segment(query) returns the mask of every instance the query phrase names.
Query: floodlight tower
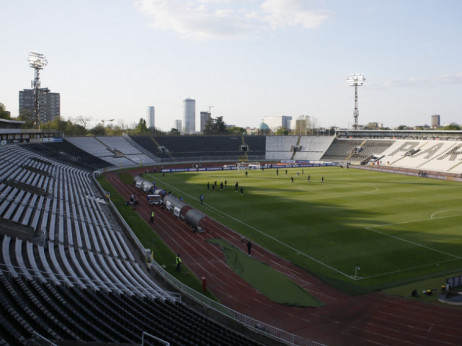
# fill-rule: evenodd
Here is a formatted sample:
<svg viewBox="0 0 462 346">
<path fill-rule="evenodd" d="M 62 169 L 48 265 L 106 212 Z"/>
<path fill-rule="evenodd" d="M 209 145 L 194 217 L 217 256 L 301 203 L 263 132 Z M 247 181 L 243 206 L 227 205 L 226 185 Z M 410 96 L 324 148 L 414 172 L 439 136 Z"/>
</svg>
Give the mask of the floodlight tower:
<svg viewBox="0 0 462 346">
<path fill-rule="evenodd" d="M 34 107 L 33 111 L 34 123 L 39 129 L 40 126 L 40 104 L 39 100 L 40 78 L 40 70 L 44 68 L 47 64 L 47 61 L 44 55 L 39 53 L 34 52 L 30 52 L 28 59 L 30 65 L 35 71 L 35 77 L 31 84 L 33 88 L 34 102 Z"/>
<path fill-rule="evenodd" d="M 358 119 L 359 115 L 358 104 L 358 86 L 362 86 L 364 84 L 365 80 L 365 79 L 364 75 L 360 74 L 350 74 L 347 80 L 349 82 L 350 86 L 354 86 L 355 88 L 355 103 L 354 114 L 353 112 L 355 122 L 354 125 L 354 129 L 357 130 L 358 128 Z"/>
</svg>

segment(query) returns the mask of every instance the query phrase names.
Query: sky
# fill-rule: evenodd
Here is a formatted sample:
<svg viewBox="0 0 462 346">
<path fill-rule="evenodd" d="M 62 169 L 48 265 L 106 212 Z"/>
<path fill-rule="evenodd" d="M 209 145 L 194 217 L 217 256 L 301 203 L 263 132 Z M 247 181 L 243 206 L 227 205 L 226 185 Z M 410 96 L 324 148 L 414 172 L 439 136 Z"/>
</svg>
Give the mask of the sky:
<svg viewBox="0 0 462 346">
<path fill-rule="evenodd" d="M 310 115 L 322 127 L 336 126 L 344 128 L 353 126 L 354 90 L 346 80 L 351 73 L 362 73 L 367 80 L 359 89 L 359 123 L 378 122 L 388 127 L 430 124 L 431 115 L 440 114 L 442 123 L 462 123 L 462 1 L 458 0 L 74 0 L 0 0 L 0 100 L 15 118 L 18 114 L 18 91 L 30 87 L 34 73 L 27 60 L 29 52 L 34 51 L 46 55 L 49 64 L 41 71 L 41 85 L 61 94 L 61 117 L 74 120 L 80 116 L 92 119 L 89 125 L 95 125 L 102 120 L 115 119 L 114 124 L 130 126 L 145 118 L 147 106 L 155 106 L 157 128 L 168 131 L 174 126 L 174 120 L 183 118 L 183 99 L 190 98 L 196 99 L 196 130 L 199 126 L 199 112 L 211 109 L 213 117 L 222 116 L 225 123 L 245 127 L 258 127 L 264 116 L 291 116 Z"/>
</svg>

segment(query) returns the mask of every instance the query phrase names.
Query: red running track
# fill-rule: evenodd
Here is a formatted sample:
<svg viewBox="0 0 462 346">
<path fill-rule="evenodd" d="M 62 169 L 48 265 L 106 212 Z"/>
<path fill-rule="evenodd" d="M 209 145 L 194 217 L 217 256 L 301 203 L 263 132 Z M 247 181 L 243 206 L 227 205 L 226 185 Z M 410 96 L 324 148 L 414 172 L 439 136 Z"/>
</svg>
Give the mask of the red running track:
<svg viewBox="0 0 462 346">
<path fill-rule="evenodd" d="M 308 308 L 292 307 L 272 302 L 240 278 L 225 264 L 223 251 L 206 240 L 213 238 L 222 238 L 246 252 L 245 244 L 241 244 L 241 236 L 235 232 L 207 217 L 200 222 L 206 233 L 193 233 L 185 223 L 163 209 L 156 207 L 156 216 L 152 228 L 173 251 L 180 254 L 184 262 L 198 278 L 207 277 L 207 288 L 226 306 L 248 316 L 305 338 L 330 345 L 462 345 L 462 309 L 418 302 L 378 293 L 373 293 L 351 297 L 332 287 L 305 271 L 253 243 L 251 255 L 286 275 L 310 293 L 322 301 L 326 305 L 316 308 Z M 106 177 L 122 196 L 140 193 L 135 187 L 124 184 L 115 173 L 107 173 Z M 141 202 L 135 207 L 140 216 L 148 221 L 153 207 Z M 144 173 L 142 170 L 130 174 Z"/>
</svg>

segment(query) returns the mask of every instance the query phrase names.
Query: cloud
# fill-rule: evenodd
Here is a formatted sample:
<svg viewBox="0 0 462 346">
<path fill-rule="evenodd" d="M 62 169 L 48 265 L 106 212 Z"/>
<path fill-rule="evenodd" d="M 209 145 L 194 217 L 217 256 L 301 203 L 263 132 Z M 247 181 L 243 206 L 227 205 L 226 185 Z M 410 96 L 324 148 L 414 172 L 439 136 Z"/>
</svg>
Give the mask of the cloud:
<svg viewBox="0 0 462 346">
<path fill-rule="evenodd" d="M 265 0 L 261 6 L 266 15 L 264 20 L 273 28 L 279 28 L 289 26 L 301 26 L 305 28 L 316 28 L 322 24 L 327 19 L 329 15 L 328 11 L 324 10 L 319 10 L 313 9 L 310 1 L 288 0 Z"/>
<path fill-rule="evenodd" d="M 136 0 L 136 6 L 140 12 L 148 16 L 151 20 L 149 25 L 155 28 L 174 31 L 183 37 L 199 40 L 218 39 L 232 39 L 258 36 L 261 32 L 296 26 L 310 29 L 317 28 L 330 16 L 326 10 L 319 10 L 312 7 L 313 0 Z"/>
<path fill-rule="evenodd" d="M 458 73 L 450 74 L 443 74 L 434 76 L 422 77 L 418 78 L 412 77 L 405 79 L 392 79 L 386 80 L 382 83 L 377 86 L 384 87 L 393 87 L 426 86 L 449 85 L 462 84 L 462 72 Z"/>
</svg>

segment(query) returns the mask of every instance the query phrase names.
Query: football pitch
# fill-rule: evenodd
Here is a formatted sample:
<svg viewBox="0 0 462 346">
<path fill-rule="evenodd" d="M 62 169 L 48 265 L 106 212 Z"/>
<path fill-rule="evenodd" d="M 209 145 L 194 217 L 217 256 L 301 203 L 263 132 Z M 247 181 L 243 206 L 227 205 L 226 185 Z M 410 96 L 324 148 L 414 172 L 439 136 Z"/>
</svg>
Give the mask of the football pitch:
<svg viewBox="0 0 462 346">
<path fill-rule="evenodd" d="M 158 185 L 178 196 L 182 196 L 184 201 L 258 244 L 344 290 L 357 293 L 405 283 L 428 277 L 456 272 L 462 268 L 462 185 L 454 182 L 336 167 L 302 168 L 278 169 L 250 170 L 246 176 L 244 171 L 208 171 L 188 173 L 149 174 L 146 179 L 155 180 Z M 204 204 L 200 205 L 200 194 L 204 195 Z M 235 189 L 236 181 L 240 185 Z"/>
</svg>

